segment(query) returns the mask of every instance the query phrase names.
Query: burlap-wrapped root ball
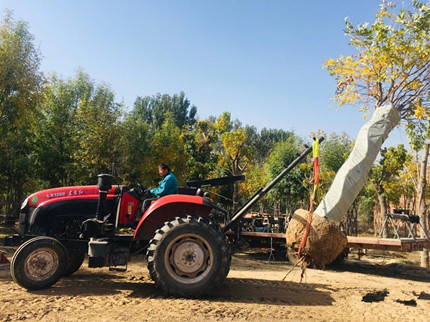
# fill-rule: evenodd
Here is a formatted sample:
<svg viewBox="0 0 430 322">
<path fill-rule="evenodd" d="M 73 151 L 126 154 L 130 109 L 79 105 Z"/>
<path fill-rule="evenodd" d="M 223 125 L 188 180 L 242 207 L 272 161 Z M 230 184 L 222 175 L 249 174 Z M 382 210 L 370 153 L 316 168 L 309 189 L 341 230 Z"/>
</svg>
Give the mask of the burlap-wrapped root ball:
<svg viewBox="0 0 430 322">
<path fill-rule="evenodd" d="M 339 254 L 347 247 L 347 237 L 338 229 L 334 223 L 329 221 L 326 217 L 321 217 L 315 214 L 312 214 L 312 222 L 306 245 L 302 251 L 302 256 L 305 256 L 305 261 L 310 264 L 311 267 L 319 268 L 323 268 L 328 264 L 334 261 Z M 294 214 L 288 226 L 286 237 L 287 247 L 296 252 L 298 251 L 305 230 L 308 214 L 308 210 L 298 209 Z"/>
</svg>

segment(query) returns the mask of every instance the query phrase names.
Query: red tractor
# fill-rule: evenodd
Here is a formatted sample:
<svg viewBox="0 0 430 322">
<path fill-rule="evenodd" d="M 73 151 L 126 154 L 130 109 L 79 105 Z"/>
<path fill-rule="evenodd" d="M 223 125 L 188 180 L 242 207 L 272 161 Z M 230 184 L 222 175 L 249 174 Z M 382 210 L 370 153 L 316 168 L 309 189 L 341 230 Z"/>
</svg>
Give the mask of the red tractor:
<svg viewBox="0 0 430 322">
<path fill-rule="evenodd" d="M 232 183 L 243 179 L 242 176 L 190 182 L 177 194 L 165 196 L 156 200 L 143 212 L 142 203 L 145 198 L 144 189 L 130 189 L 126 186 L 112 185 L 112 175 L 100 174 L 97 186 L 88 186 L 66 187 L 43 190 L 30 195 L 23 202 L 19 219 L 20 234 L 6 237 L 5 245 L 20 245 L 13 256 L 11 263 L 11 273 L 14 280 L 24 288 L 32 290 L 47 288 L 56 283 L 62 276 L 71 275 L 82 265 L 86 254 L 88 254 L 88 266 L 93 268 L 107 266 L 111 269 L 124 271 L 132 254 L 146 251 L 148 269 L 151 277 L 164 294 L 176 296 L 200 296 L 208 294 L 216 287 L 222 284 L 229 272 L 231 259 L 230 246 L 224 233 L 238 223 L 251 207 L 305 157 L 311 152 L 310 146 L 266 187 L 261 189 L 234 214 L 232 220 L 222 228 L 212 219 L 212 212 L 217 211 L 227 214 L 225 210 L 215 205 L 199 187 Z M 125 234 L 121 228 L 125 226 L 136 227 L 131 234 Z"/>
</svg>

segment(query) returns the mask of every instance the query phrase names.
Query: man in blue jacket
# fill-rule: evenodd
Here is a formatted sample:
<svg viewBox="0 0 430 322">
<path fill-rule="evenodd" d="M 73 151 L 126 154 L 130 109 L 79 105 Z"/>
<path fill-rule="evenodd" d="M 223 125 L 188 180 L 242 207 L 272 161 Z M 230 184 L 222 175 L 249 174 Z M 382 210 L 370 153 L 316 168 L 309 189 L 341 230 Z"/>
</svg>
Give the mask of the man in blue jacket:
<svg viewBox="0 0 430 322">
<path fill-rule="evenodd" d="M 142 206 L 142 213 L 144 213 L 149 207 L 152 202 L 160 197 L 165 196 L 170 194 L 174 194 L 177 192 L 178 182 L 175 176 L 171 173 L 168 165 L 164 164 L 159 164 L 159 173 L 162 178 L 159 187 L 146 190 L 146 192 L 153 194 L 156 198 L 145 199 Z"/>
<path fill-rule="evenodd" d="M 159 167 L 159 173 L 162 178 L 159 187 L 151 189 L 150 188 L 150 192 L 158 198 L 167 195 L 171 194 L 175 194 L 177 191 L 178 186 L 178 182 L 176 178 L 170 170 L 169 166 L 165 164 L 160 164 Z"/>
</svg>

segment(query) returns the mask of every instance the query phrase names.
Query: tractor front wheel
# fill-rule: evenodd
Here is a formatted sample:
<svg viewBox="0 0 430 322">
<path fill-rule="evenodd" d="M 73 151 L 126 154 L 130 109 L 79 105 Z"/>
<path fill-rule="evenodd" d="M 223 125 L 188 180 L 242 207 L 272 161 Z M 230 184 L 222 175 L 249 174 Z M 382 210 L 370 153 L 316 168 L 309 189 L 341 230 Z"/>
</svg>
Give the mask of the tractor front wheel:
<svg viewBox="0 0 430 322">
<path fill-rule="evenodd" d="M 36 290 L 50 287 L 56 283 L 62 276 L 65 270 L 67 262 L 67 252 L 63 245 L 57 239 L 50 237 L 40 236 L 29 240 L 19 247 L 14 254 L 11 263 L 11 274 L 16 283 L 29 290 Z"/>
<path fill-rule="evenodd" d="M 161 288 L 165 295 L 182 296 L 186 297 L 206 295 L 216 287 L 221 285 L 229 271 L 231 259 L 230 247 L 225 236 L 217 224 L 207 219 L 201 217 L 188 215 L 183 217 L 177 217 L 164 225 L 161 229 L 157 230 L 155 236 L 151 241 L 147 253 L 148 267 L 151 277 L 155 282 L 157 287 Z"/>
<path fill-rule="evenodd" d="M 69 276 L 76 272 L 82 265 L 84 261 L 85 257 L 85 252 L 79 251 L 68 251 L 68 258 L 67 265 L 64 272 L 63 276 Z"/>
</svg>

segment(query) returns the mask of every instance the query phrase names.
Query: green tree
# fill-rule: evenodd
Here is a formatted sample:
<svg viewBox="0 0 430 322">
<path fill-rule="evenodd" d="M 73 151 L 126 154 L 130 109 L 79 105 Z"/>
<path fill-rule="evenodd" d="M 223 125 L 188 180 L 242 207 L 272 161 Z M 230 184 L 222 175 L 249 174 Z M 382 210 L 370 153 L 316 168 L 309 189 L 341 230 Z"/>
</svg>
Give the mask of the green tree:
<svg viewBox="0 0 430 322">
<path fill-rule="evenodd" d="M 321 171 L 329 171 L 335 173 L 339 170 L 349 155 L 351 151 L 353 143 L 346 133 L 340 135 L 333 133 L 321 144 L 320 151 L 320 155 Z"/>
<path fill-rule="evenodd" d="M 144 183 L 148 185 L 158 184 L 158 165 L 161 163 L 167 163 L 177 178 L 180 185 L 184 185 L 186 179 L 189 173 L 187 167 L 189 156 L 186 150 L 181 129 L 177 126 L 176 126 L 173 113 L 167 112 L 165 116 L 165 120 L 160 129 L 155 132 L 153 137 L 151 149 L 151 154 L 145 158 L 145 168 L 143 169 L 144 177 Z"/>
<path fill-rule="evenodd" d="M 370 180 L 374 187 L 377 195 L 380 209 L 380 217 L 375 217 L 375 234 L 379 229 L 388 212 L 388 206 L 390 202 L 397 203 L 400 197 L 401 191 L 397 185 L 399 181 L 399 175 L 403 168 L 409 157 L 407 151 L 401 143 L 396 147 L 391 147 L 386 150 L 381 151 L 381 155 L 382 157 L 378 165 L 374 165 L 371 171 Z M 383 236 L 387 238 L 387 230 L 383 230 Z"/>
<path fill-rule="evenodd" d="M 120 162 L 122 154 L 122 148 L 118 134 L 120 131 L 121 104 L 115 102 L 115 98 L 113 93 L 109 87 L 102 84 L 96 85 L 88 79 L 89 83 L 87 87 L 90 91 L 83 95 L 77 107 L 74 119 L 75 128 L 73 134 L 74 145 L 76 148 L 73 152 L 73 163 L 74 167 L 71 175 L 75 183 L 79 183 L 83 184 L 96 179 L 99 173 L 110 173 L 113 171 L 112 167 Z"/>
<path fill-rule="evenodd" d="M 287 214 L 292 214 L 297 208 L 306 208 L 309 203 L 309 190 L 305 187 L 304 183 L 306 180 L 306 172 L 301 165 L 295 168 L 268 193 L 269 200 L 274 204 L 278 203 Z M 267 174 L 269 181 L 273 180 L 277 176 L 294 160 L 301 151 L 302 140 L 295 135 L 291 135 L 285 140 L 277 143 L 268 157 L 265 166 L 265 170 Z"/>
<path fill-rule="evenodd" d="M 271 151 L 278 142 L 284 141 L 294 134 L 293 132 L 285 131 L 281 129 L 271 129 L 263 128 L 259 133 L 254 126 L 250 126 L 246 125 L 245 128 L 247 140 L 247 144 L 251 146 L 255 147 L 255 152 L 253 156 L 253 161 L 261 164 L 268 156 Z"/>
<path fill-rule="evenodd" d="M 39 71 L 40 61 L 40 55 L 33 45 L 34 38 L 29 31 L 27 23 L 14 20 L 11 12 L 6 12 L 0 26 L 0 180 L 5 183 L 0 189 L 0 210 L 2 207 L 6 215 L 6 222 L 12 222 L 17 217 L 24 192 L 24 185 L 32 175 L 33 170 L 32 166 L 31 143 L 32 139 L 31 130 L 32 123 L 36 115 L 36 110 L 40 97 L 40 92 L 43 80 L 43 74 Z"/>
<path fill-rule="evenodd" d="M 145 158 L 151 154 L 152 134 L 150 127 L 140 116 L 133 113 L 129 113 L 121 124 L 119 130 L 119 144 L 121 148 L 121 154 L 116 169 L 116 174 L 120 177 L 122 182 L 127 183 L 135 183 L 140 182 L 145 183 L 144 172 L 148 165 L 145 162 Z"/>
<path fill-rule="evenodd" d="M 76 128 L 75 120 L 76 112 L 81 102 L 88 100 L 93 89 L 93 85 L 87 74 L 79 70 L 74 78 L 63 80 L 54 74 L 48 80 L 43 90 L 43 99 L 39 108 L 39 112 L 38 124 L 34 131 L 36 137 L 34 146 L 36 161 L 36 173 L 39 179 L 47 183 L 49 187 L 63 186 L 71 184 L 70 175 L 75 167 L 73 164 L 73 153 L 78 147 L 74 139 L 73 140 Z"/>
<path fill-rule="evenodd" d="M 181 92 L 172 96 L 166 94 L 158 94 L 154 96 L 137 97 L 134 104 L 134 109 L 133 113 L 139 114 L 140 118 L 144 119 L 146 123 L 150 124 L 152 128 L 159 129 L 165 121 L 167 112 L 172 113 L 175 124 L 177 127 L 181 128 L 186 125 L 193 125 L 196 121 L 195 117 L 198 109 L 193 105 L 190 102 L 185 96 L 185 92 Z"/>
<path fill-rule="evenodd" d="M 215 146 L 218 141 L 218 138 L 214 122 L 209 119 L 196 122 L 193 126 L 189 125 L 184 128 L 183 136 L 186 147 L 186 149 L 190 156 L 188 163 L 189 173 L 188 179 L 192 180 L 207 179 L 216 168 L 218 157 L 215 151 Z"/>
<path fill-rule="evenodd" d="M 414 186 L 417 197 L 419 207 L 418 212 L 420 218 L 421 228 L 420 232 L 422 237 L 428 236 L 428 220 L 426 215 L 430 205 L 426 200 L 426 191 L 428 186 L 427 183 L 427 171 L 428 159 L 430 148 L 430 115 L 427 110 L 422 112 L 423 118 L 418 124 L 409 123 L 407 129 L 407 134 L 410 140 L 412 150 L 418 155 L 421 151 L 421 159 L 417 168 L 417 178 L 414 182 Z M 429 267 L 430 262 L 429 259 L 429 249 L 425 247 L 421 253 L 421 267 Z"/>
</svg>

